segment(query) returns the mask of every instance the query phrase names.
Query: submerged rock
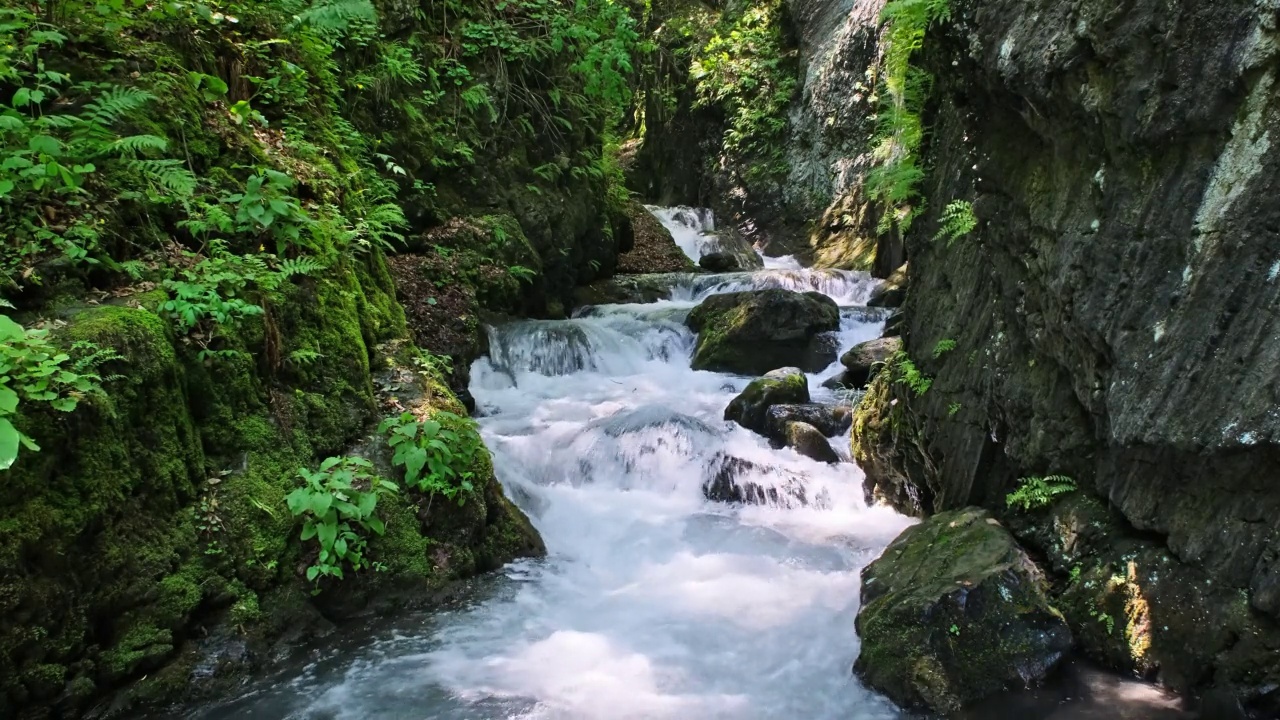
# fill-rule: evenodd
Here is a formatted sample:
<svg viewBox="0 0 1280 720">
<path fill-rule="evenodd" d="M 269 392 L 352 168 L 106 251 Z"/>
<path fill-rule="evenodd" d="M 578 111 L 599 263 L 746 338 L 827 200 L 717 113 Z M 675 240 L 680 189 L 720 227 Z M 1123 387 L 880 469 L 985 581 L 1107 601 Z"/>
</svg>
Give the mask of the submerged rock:
<svg viewBox="0 0 1280 720">
<path fill-rule="evenodd" d="M 750 383 L 747 388 L 730 402 L 724 413 L 724 419 L 736 422 L 746 428 L 760 434 L 766 434 L 766 422 L 767 412 L 772 405 L 806 403 L 810 400 L 807 378 L 801 370 L 789 367 L 772 371 Z"/>
<path fill-rule="evenodd" d="M 1072 634 L 1061 614 L 1047 601 L 1040 572 L 1007 531 L 983 509 L 968 508 L 937 515 L 903 532 L 862 574 L 862 605 L 855 624 L 863 647 L 854 669 L 868 684 L 902 706 L 947 714 L 1007 687 L 1022 686 L 1041 680 L 1073 646 Z"/>
<path fill-rule="evenodd" d="M 703 269 L 712 272 L 729 272 L 741 269 L 740 263 L 734 255 L 723 252 L 712 252 L 702 256 L 699 260 L 698 265 Z"/>
<path fill-rule="evenodd" d="M 788 471 L 765 467 L 744 459 L 718 452 L 708 466 L 708 478 L 703 487 L 704 496 L 713 502 L 791 507 L 804 506 L 807 502 L 804 484 L 800 477 Z"/>
<path fill-rule="evenodd" d="M 864 387 L 870 380 L 874 371 L 902 348 L 901 337 L 884 337 L 857 344 L 839 359 L 847 370 L 842 379 L 843 384 L 852 387 Z"/>
<path fill-rule="evenodd" d="M 786 425 L 794 421 L 803 422 L 816 428 L 826 437 L 835 437 L 848 431 L 852 423 L 852 407 L 840 405 L 812 404 L 779 404 L 769 407 L 766 413 L 765 434 L 769 438 L 783 443 L 786 433 Z"/>
<path fill-rule="evenodd" d="M 785 424 L 784 444 L 794 449 L 800 454 L 815 460 L 832 464 L 840 462 L 840 457 L 831 446 L 825 435 L 814 426 L 804 422 L 792 421 Z"/>
<path fill-rule="evenodd" d="M 833 299 L 816 292 L 801 293 L 778 289 L 760 290 L 713 295 L 705 300 L 689 314 L 686 324 L 699 334 L 693 362 L 694 369 L 753 374 L 764 373 L 774 368 L 793 365 L 810 372 L 821 370 L 834 361 L 836 352 L 830 341 L 818 335 L 839 329 L 839 310 Z"/>
</svg>

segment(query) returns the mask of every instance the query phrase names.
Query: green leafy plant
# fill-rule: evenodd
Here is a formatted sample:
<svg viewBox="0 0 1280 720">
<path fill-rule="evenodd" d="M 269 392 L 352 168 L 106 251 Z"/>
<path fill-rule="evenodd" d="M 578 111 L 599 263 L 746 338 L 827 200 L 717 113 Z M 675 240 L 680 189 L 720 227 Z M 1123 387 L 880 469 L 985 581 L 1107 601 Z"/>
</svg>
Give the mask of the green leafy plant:
<svg viewBox="0 0 1280 720">
<path fill-rule="evenodd" d="M 1042 477 L 1025 477 L 1020 479 L 1018 488 L 1007 495 L 1006 502 L 1009 507 L 1019 507 L 1025 511 L 1042 508 L 1051 504 L 1058 496 L 1075 491 L 1077 487 L 1074 481 L 1069 477 L 1061 475 L 1050 475 Z"/>
<path fill-rule="evenodd" d="M 428 419 L 419 419 L 409 412 L 385 419 L 378 427 L 378 432 L 387 436 L 387 445 L 393 449 L 392 465 L 404 468 L 406 485 L 422 492 L 433 498 L 437 493 L 463 506 L 467 494 L 474 489 L 472 465 L 479 454 L 486 451 L 473 420 L 443 411 L 437 411 Z"/>
<path fill-rule="evenodd" d="M 892 360 L 896 370 L 895 382 L 905 384 L 917 396 L 923 396 L 932 387 L 933 378 L 923 374 L 905 352 L 900 350 L 895 355 Z"/>
<path fill-rule="evenodd" d="M 911 65 L 912 56 L 922 47 L 927 30 L 936 22 L 948 20 L 951 15 L 949 0 L 890 0 L 883 9 L 881 19 L 885 25 L 882 85 L 879 89 L 877 113 L 877 129 L 873 144 L 872 156 L 877 165 L 867 176 L 868 193 L 885 208 L 878 229 L 883 233 L 895 228 L 905 233 L 924 204 L 919 196 L 918 185 L 925 172 L 920 166 L 919 149 L 925 133 L 921 113 L 934 79 L 929 74 Z"/>
<path fill-rule="evenodd" d="M 325 577 L 344 579 L 344 563 L 356 572 L 372 565 L 366 556 L 367 534 L 382 535 L 385 531 L 385 524 L 376 514 L 379 497 L 398 492 L 397 485 L 374 475 L 370 461 L 355 457 L 330 457 L 323 461 L 316 472 L 301 468 L 298 473 L 303 485 L 286 496 L 286 503 L 292 515 L 303 519 L 301 541 L 316 540 L 320 546 L 315 562 L 306 569 L 306 580 L 316 582 Z"/>
<path fill-rule="evenodd" d="M 941 357 L 945 354 L 953 350 L 957 347 L 957 343 L 954 339 L 946 338 L 937 342 L 933 350 L 933 358 L 937 359 Z"/>
<path fill-rule="evenodd" d="M 948 416 L 953 417 L 961 411 L 962 407 L 961 403 L 954 402 L 949 405 L 948 410 Z"/>
<path fill-rule="evenodd" d="M 50 341 L 48 329 L 25 328 L 7 316 L 0 314 L 0 470 L 7 470 L 15 463 L 21 447 L 33 452 L 41 449 L 32 439 L 18 430 L 12 421 L 21 402 L 47 403 L 53 409 L 63 412 L 71 412 L 89 395 L 100 392 L 102 380 L 96 369 L 103 363 L 120 357 L 114 350 L 100 349 L 94 344 L 82 341 L 72 346 L 72 353 L 62 352 Z"/>
<path fill-rule="evenodd" d="M 940 229 L 935 236 L 935 240 L 945 239 L 948 246 L 952 245 L 954 241 L 971 233 L 977 226 L 978 222 L 971 203 L 967 201 L 953 201 L 943 209 L 940 220 Z"/>
<path fill-rule="evenodd" d="M 262 168 L 249 177 L 243 193 L 232 193 L 222 197 L 220 201 L 235 206 L 234 220 L 238 231 L 251 235 L 267 234 L 274 239 L 276 254 L 283 256 L 290 247 L 299 243 L 302 229 L 311 222 L 311 218 L 302 210 L 298 200 L 290 194 L 295 183 L 288 175 L 274 170 Z"/>
</svg>

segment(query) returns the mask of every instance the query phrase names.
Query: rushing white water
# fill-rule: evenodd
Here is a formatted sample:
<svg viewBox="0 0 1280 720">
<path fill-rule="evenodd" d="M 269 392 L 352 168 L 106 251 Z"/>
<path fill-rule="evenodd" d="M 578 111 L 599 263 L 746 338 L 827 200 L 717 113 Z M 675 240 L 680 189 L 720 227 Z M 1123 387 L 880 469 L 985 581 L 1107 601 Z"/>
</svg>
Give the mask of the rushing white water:
<svg viewBox="0 0 1280 720">
<path fill-rule="evenodd" d="M 786 449 L 772 450 L 764 439 L 722 419 L 723 408 L 750 379 L 690 369 L 693 338 L 680 322 L 697 300 L 715 292 L 754 287 L 787 287 L 825 292 L 842 303 L 841 347 L 879 335 L 885 316 L 858 306 L 874 282 L 862 274 L 797 270 L 785 266 L 750 274 L 681 277 L 672 299 L 654 304 L 597 306 L 568 321 L 526 321 L 491 330 L 491 357 L 474 364 L 472 390 L 480 405 L 480 423 L 503 485 L 532 518 L 550 549 L 546 559 L 518 562 L 478 584 L 468 601 L 452 611 L 413 615 L 362 636 L 331 639 L 306 667 L 288 670 L 240 699 L 194 713 L 205 720 L 258 719 L 358 720 L 426 718 L 484 720 L 742 719 L 875 720 L 901 717 L 899 711 L 860 684 L 849 671 L 859 649 L 853 626 L 859 595 L 859 571 L 910 521 L 888 510 L 864 505 L 860 471 L 854 464 L 822 465 Z M 746 461 L 742 480 L 780 489 L 772 506 L 733 506 L 707 501 L 702 487 L 728 457 Z M 835 400 L 817 384 L 839 365 L 810 377 L 815 400 Z M 847 437 L 832 442 L 847 459 Z M 995 711 L 983 717 L 1027 717 Z"/>
</svg>

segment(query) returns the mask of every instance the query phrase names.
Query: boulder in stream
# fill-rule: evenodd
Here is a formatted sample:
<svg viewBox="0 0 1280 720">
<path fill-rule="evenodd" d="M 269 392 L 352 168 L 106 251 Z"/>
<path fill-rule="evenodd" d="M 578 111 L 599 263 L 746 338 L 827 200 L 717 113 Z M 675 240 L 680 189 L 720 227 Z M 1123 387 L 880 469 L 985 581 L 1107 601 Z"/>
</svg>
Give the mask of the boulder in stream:
<svg viewBox="0 0 1280 720">
<path fill-rule="evenodd" d="M 724 413 L 724 419 L 736 422 L 740 425 L 759 434 L 766 434 L 767 411 L 774 405 L 806 403 L 810 400 L 807 376 L 797 368 L 788 367 L 772 371 L 750 383 L 747 388 L 730 402 Z"/>
<path fill-rule="evenodd" d="M 835 437 L 849 431 L 852 423 L 852 407 L 844 405 L 826 405 L 809 403 L 807 404 L 779 404 L 769 407 L 766 413 L 765 428 L 765 435 L 776 442 L 785 442 L 787 424 L 794 421 L 803 422 L 817 429 L 825 437 Z"/>
<path fill-rule="evenodd" d="M 712 252 L 702 256 L 698 262 L 699 267 L 710 272 L 730 272 L 742 269 L 738 260 L 733 254 L 722 252 Z"/>
<path fill-rule="evenodd" d="M 882 337 L 858 344 L 845 353 L 840 359 L 846 370 L 842 380 L 843 384 L 852 387 L 864 387 L 870 380 L 876 370 L 901 349 L 902 341 L 900 337 Z"/>
<path fill-rule="evenodd" d="M 710 501 L 738 504 L 767 505 L 789 508 L 803 506 L 807 503 L 804 483 L 799 476 L 784 470 L 767 468 L 750 461 L 723 453 L 718 453 L 709 464 L 707 479 L 703 487 L 704 496 Z"/>
<path fill-rule="evenodd" d="M 830 463 L 834 464 L 840 462 L 840 457 L 827 440 L 826 436 L 814 426 L 804 422 L 792 421 L 785 424 L 784 444 L 794 449 L 800 454 L 820 462 Z"/>
<path fill-rule="evenodd" d="M 982 508 L 967 508 L 936 515 L 904 531 L 862 574 L 861 608 L 855 624 L 863 647 L 854 668 L 867 684 L 902 706 L 946 714 L 1008 687 L 1022 687 L 1043 679 L 1073 646 L 1073 637 L 1064 618 L 1047 600 L 1042 575 L 1008 532 Z"/>
<path fill-rule="evenodd" d="M 779 289 L 718 294 L 709 297 L 688 314 L 686 324 L 699 334 L 693 362 L 694 369 L 757 375 L 778 367 L 795 366 L 812 373 L 821 370 L 834 361 L 836 352 L 827 338 L 821 337 L 821 333 L 838 330 L 840 321 L 839 310 L 833 299 L 816 292 L 802 293 Z"/>
</svg>

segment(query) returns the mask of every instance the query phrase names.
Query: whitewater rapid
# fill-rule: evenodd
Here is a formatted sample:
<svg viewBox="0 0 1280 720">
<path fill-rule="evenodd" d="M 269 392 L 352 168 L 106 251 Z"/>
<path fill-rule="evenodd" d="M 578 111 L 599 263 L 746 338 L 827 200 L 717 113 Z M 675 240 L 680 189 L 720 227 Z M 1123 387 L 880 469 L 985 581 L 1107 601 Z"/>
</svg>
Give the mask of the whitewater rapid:
<svg viewBox="0 0 1280 720">
<path fill-rule="evenodd" d="M 804 270 L 783 259 L 756 273 L 684 277 L 661 303 L 588 307 L 569 321 L 521 321 L 490 330 L 490 356 L 476 362 L 471 372 L 480 425 L 502 484 L 543 533 L 549 557 L 514 563 L 480 585 L 463 608 L 403 619 L 364 638 L 348 638 L 337 655 L 311 664 L 295 676 L 201 716 L 209 718 L 537 718 L 575 720 L 614 718 L 794 718 L 864 720 L 898 717 L 894 707 L 861 686 L 849 671 L 859 649 L 852 624 L 858 607 L 859 571 L 910 521 L 887 509 L 866 507 L 856 464 L 823 465 L 787 449 L 771 449 L 765 439 L 722 419 L 724 407 L 751 379 L 690 369 L 694 337 L 681 323 L 688 311 L 710 293 L 777 286 L 826 293 L 844 307 L 840 348 L 880 335 L 884 313 L 861 308 L 875 281 L 861 273 Z M 702 487 L 725 456 L 754 464 L 742 480 L 768 486 L 801 481 L 807 505 L 735 507 L 706 500 Z M 809 378 L 816 401 L 839 401 L 820 381 L 839 370 L 837 364 Z M 693 255 L 698 249 L 675 214 L 658 214 Z M 848 436 L 831 441 L 847 457 Z"/>
</svg>

